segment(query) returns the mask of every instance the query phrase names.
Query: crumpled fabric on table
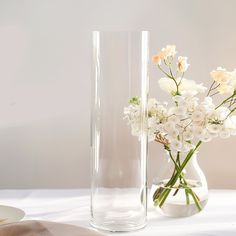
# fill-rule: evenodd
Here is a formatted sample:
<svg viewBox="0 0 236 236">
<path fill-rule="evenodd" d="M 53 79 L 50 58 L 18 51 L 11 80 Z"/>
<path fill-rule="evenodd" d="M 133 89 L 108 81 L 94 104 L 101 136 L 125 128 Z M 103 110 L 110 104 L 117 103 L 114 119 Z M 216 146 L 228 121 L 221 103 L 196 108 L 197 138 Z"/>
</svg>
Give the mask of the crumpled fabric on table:
<svg viewBox="0 0 236 236">
<path fill-rule="evenodd" d="M 12 223 L 3 225 L 0 226 L 0 236 L 101 236 L 104 235 L 93 230 L 88 229 L 77 226 L 66 224 L 57 223 L 53 222 L 41 221 L 29 220 L 31 221 L 24 221 L 16 223 Z"/>
</svg>

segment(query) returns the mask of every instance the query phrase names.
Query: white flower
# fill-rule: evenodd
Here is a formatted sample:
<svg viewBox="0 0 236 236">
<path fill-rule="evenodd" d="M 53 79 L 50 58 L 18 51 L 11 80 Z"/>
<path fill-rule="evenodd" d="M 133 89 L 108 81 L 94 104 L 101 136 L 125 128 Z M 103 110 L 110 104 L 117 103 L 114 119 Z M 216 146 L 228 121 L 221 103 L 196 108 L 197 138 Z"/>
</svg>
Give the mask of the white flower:
<svg viewBox="0 0 236 236">
<path fill-rule="evenodd" d="M 212 140 L 212 136 L 207 132 L 203 132 L 205 133 L 200 136 L 200 140 L 203 142 L 208 142 Z"/>
<path fill-rule="evenodd" d="M 231 135 L 236 135 L 236 117 L 235 115 L 231 115 L 233 116 L 230 116 L 225 120 L 223 126 L 224 124 L 224 129 L 225 129 L 229 130 Z"/>
<path fill-rule="evenodd" d="M 186 97 L 184 101 L 184 102 L 179 103 L 182 105 L 185 105 L 186 106 L 188 111 L 193 112 L 196 108 L 198 105 L 198 100 L 200 100 L 196 97 L 192 97 L 193 96 L 189 97 Z"/>
<path fill-rule="evenodd" d="M 221 107 L 220 107 L 213 111 L 209 113 L 209 118 L 216 121 L 221 121 L 226 119 L 230 112 L 229 108 L 223 106 Z"/>
<path fill-rule="evenodd" d="M 183 119 L 179 125 L 182 127 L 184 127 L 188 126 L 192 123 L 191 118 L 187 117 L 186 119 Z"/>
<path fill-rule="evenodd" d="M 209 132 L 215 134 L 213 133 L 218 133 L 222 130 L 222 126 L 218 124 L 209 124 L 208 123 L 207 128 Z"/>
<path fill-rule="evenodd" d="M 181 152 L 189 152 L 193 147 L 194 149 L 194 145 L 187 143 L 186 143 L 182 145 L 182 149 Z"/>
<path fill-rule="evenodd" d="M 150 116 L 155 116 L 157 113 L 157 105 L 158 103 L 156 99 L 152 98 L 151 97 L 148 101 L 147 108 L 149 117 Z"/>
<path fill-rule="evenodd" d="M 212 97 L 207 96 L 207 97 L 204 98 L 203 104 L 208 105 L 206 106 L 213 104 L 213 100 Z"/>
<path fill-rule="evenodd" d="M 184 72 L 188 69 L 189 65 L 187 62 L 187 57 L 185 57 L 179 56 L 178 59 L 177 66 L 177 70 L 182 73 Z"/>
<path fill-rule="evenodd" d="M 183 136 L 184 140 L 190 141 L 191 140 L 194 138 L 194 134 L 192 130 L 185 130 L 187 131 L 183 132 Z"/>
<path fill-rule="evenodd" d="M 179 134 L 179 133 L 178 129 L 175 128 L 171 129 L 168 133 L 168 138 L 170 135 L 171 139 L 176 138 Z"/>
<path fill-rule="evenodd" d="M 183 101 L 184 101 L 184 97 L 179 95 L 175 95 L 177 96 L 172 97 L 173 101 L 179 103 Z"/>
<path fill-rule="evenodd" d="M 157 110 L 160 116 L 164 117 L 167 116 L 167 111 L 166 107 L 160 104 L 158 105 L 157 106 Z"/>
<path fill-rule="evenodd" d="M 201 104 L 202 107 L 204 111 L 209 112 L 215 110 L 215 106 L 211 97 L 205 97 L 202 103 Z"/>
<path fill-rule="evenodd" d="M 187 109 L 185 106 L 178 106 L 177 108 L 176 106 L 175 114 L 181 116 L 182 116 L 186 115 Z"/>
<path fill-rule="evenodd" d="M 207 88 L 205 87 L 201 84 L 197 84 L 194 80 L 190 80 L 183 78 L 181 81 L 180 87 L 179 89 L 181 94 L 185 96 L 189 95 L 190 96 L 194 96 L 198 94 L 199 93 L 203 93 L 205 92 Z"/>
<path fill-rule="evenodd" d="M 176 46 L 174 45 L 167 45 L 166 47 L 161 50 L 161 56 L 164 57 L 162 58 L 166 60 L 168 57 L 174 57 L 177 52 L 176 51 Z"/>
<path fill-rule="evenodd" d="M 233 94 L 235 89 L 236 89 L 236 71 L 230 72 L 223 68 L 219 67 L 218 68 L 210 73 L 211 77 L 217 82 L 219 86 L 217 87 L 217 91 L 221 94 L 228 94 L 232 95 Z"/>
<path fill-rule="evenodd" d="M 179 86 L 179 93 L 180 91 L 181 95 L 188 96 L 194 96 L 198 94 L 198 93 L 202 93 L 206 91 L 207 88 L 205 87 L 201 84 L 197 84 L 194 80 L 190 80 L 183 78 L 182 80 L 179 78 L 175 80 L 178 84 L 180 81 L 181 80 L 181 82 Z M 173 79 L 167 78 L 161 78 L 158 82 L 161 89 L 169 94 L 174 95 L 176 94 L 177 90 L 176 84 Z"/>
<path fill-rule="evenodd" d="M 176 93 L 176 86 L 175 82 L 171 79 L 167 78 L 163 77 L 165 78 L 161 78 L 158 82 L 159 86 L 161 89 L 169 94 L 172 94 Z"/>
<path fill-rule="evenodd" d="M 234 87 L 232 85 L 224 84 L 220 84 L 218 88 L 217 87 L 217 91 L 221 94 L 227 94 L 232 95 L 234 91 Z"/>
<path fill-rule="evenodd" d="M 219 137 L 224 139 L 230 137 L 230 130 L 226 129 L 222 129 L 219 134 Z"/>
<path fill-rule="evenodd" d="M 176 151 L 181 151 L 182 149 L 182 143 L 179 141 L 175 139 L 176 140 L 173 140 L 170 144 L 171 149 L 175 150 Z"/>
<path fill-rule="evenodd" d="M 193 126 L 193 128 L 194 136 L 199 137 L 204 134 L 204 130 L 202 126 Z"/>
<path fill-rule="evenodd" d="M 229 81 L 233 78 L 232 73 L 231 73 L 227 71 L 226 70 L 226 69 L 219 67 L 218 68 L 210 73 L 210 74 L 214 81 L 215 81 L 220 84 L 222 83 L 226 83 L 231 82 Z"/>
<path fill-rule="evenodd" d="M 180 118 L 176 115 L 175 114 L 171 115 L 169 118 L 168 116 L 168 121 L 173 122 L 171 123 L 178 124 L 180 122 Z"/>
<path fill-rule="evenodd" d="M 205 116 L 205 114 L 201 111 L 197 110 L 193 112 L 191 117 L 194 122 L 200 122 L 204 120 Z"/>
<path fill-rule="evenodd" d="M 174 128 L 175 130 L 175 124 L 172 122 L 169 121 L 164 124 L 164 129 L 168 132 L 173 130 Z"/>
</svg>

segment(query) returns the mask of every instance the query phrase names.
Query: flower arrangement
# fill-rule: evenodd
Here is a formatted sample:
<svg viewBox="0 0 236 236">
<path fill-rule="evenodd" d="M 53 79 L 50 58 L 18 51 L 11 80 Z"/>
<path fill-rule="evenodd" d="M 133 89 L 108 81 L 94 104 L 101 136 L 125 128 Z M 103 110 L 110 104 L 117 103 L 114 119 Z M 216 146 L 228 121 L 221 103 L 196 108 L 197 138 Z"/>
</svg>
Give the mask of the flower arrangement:
<svg viewBox="0 0 236 236">
<path fill-rule="evenodd" d="M 160 102 L 154 98 L 149 98 L 147 108 L 148 116 L 146 130 L 148 134 L 149 142 L 153 141 L 162 144 L 164 148 L 174 165 L 174 171 L 162 188 L 158 188 L 153 195 L 154 206 L 162 207 L 169 195 L 172 187 L 177 185 L 182 187 L 185 191 L 187 205 L 191 196 L 199 211 L 201 211 L 202 207 L 199 198 L 185 176 L 184 170 L 192 157 L 197 151 L 203 142 L 208 142 L 217 137 L 226 138 L 236 134 L 236 116 L 232 114 L 236 111 L 236 70 L 230 72 L 223 68 L 219 67 L 210 73 L 213 80 L 212 84 L 208 89 L 201 84 L 199 84 L 192 80 L 185 78 L 185 74 L 189 67 L 187 57 L 179 56 L 176 61 L 176 46 L 172 45 L 168 45 L 156 55 L 154 55 L 152 59 L 154 63 L 165 76 L 158 81 L 160 88 L 166 92 L 172 99 L 172 105 L 168 106 L 168 102 Z M 139 136 L 141 132 L 140 126 L 141 112 L 140 97 L 132 97 L 129 102 L 129 106 L 124 108 L 124 114 L 131 128 L 132 135 Z M 216 96 L 220 96 L 221 100 L 220 104 L 215 104 L 212 98 Z M 201 100 L 197 95 L 205 93 L 205 97 Z M 180 155 L 185 157 L 182 162 L 179 161 Z"/>
</svg>

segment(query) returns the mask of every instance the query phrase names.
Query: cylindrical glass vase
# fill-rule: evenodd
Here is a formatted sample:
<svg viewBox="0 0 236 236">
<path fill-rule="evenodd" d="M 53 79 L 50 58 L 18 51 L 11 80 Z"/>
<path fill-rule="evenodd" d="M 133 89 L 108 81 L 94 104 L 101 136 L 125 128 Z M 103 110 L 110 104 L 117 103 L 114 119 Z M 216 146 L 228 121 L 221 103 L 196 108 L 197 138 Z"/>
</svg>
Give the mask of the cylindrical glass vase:
<svg viewBox="0 0 236 236">
<path fill-rule="evenodd" d="M 144 31 L 140 32 L 99 32 L 97 31 L 93 33 L 93 63 L 94 65 L 92 87 L 92 114 L 91 125 L 92 169 L 91 192 L 91 225 L 99 229 L 113 231 L 127 231 L 139 229 L 146 225 L 147 200 L 146 167 L 147 145 L 147 135 L 145 131 L 145 125 L 147 113 L 146 110 L 148 91 L 148 43 L 149 39 L 148 32 Z M 141 118 L 140 123 L 141 131 L 139 137 L 132 136 L 130 128 L 124 118 L 124 108 L 129 102 L 129 98 L 139 95 L 141 103 Z"/>
</svg>

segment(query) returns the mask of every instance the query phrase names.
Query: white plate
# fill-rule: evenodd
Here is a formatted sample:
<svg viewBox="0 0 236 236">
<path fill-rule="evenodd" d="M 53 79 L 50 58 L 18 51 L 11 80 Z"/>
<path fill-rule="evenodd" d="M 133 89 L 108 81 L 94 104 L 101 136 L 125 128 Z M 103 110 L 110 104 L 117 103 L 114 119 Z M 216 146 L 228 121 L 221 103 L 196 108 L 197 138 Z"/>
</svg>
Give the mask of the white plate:
<svg viewBox="0 0 236 236">
<path fill-rule="evenodd" d="M 0 224 L 3 224 L 17 222 L 21 220 L 25 215 L 25 212 L 23 210 L 13 207 L 8 206 L 0 205 Z"/>
</svg>

